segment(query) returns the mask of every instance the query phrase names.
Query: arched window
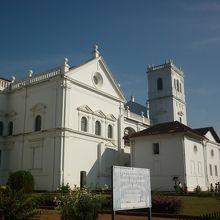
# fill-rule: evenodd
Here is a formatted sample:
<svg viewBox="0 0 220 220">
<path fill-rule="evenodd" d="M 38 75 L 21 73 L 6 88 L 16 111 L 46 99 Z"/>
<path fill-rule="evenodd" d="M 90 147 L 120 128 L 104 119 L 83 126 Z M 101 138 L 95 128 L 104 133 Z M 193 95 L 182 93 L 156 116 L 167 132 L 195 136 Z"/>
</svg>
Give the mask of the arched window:
<svg viewBox="0 0 220 220">
<path fill-rule="evenodd" d="M 10 121 L 8 125 L 8 135 L 12 135 L 13 133 L 13 122 Z"/>
<path fill-rule="evenodd" d="M 101 123 L 98 121 L 96 121 L 95 124 L 95 134 L 101 136 Z"/>
<path fill-rule="evenodd" d="M 113 129 L 111 125 L 108 125 L 108 138 L 113 138 Z"/>
<path fill-rule="evenodd" d="M 181 81 L 179 84 L 179 89 L 181 93 L 182 91 Z"/>
<path fill-rule="evenodd" d="M 193 149 L 196 154 L 198 151 L 198 149 L 196 145 L 195 144 Z"/>
<path fill-rule="evenodd" d="M 3 122 L 0 121 L 0 136 L 3 136 L 4 129 L 4 125 Z"/>
<path fill-rule="evenodd" d="M 163 90 L 163 82 L 162 78 L 158 78 L 157 83 L 157 89 L 159 90 Z"/>
<path fill-rule="evenodd" d="M 81 131 L 87 132 L 87 118 L 86 117 L 82 117 L 81 120 Z"/>
<path fill-rule="evenodd" d="M 181 91 L 179 89 L 179 80 L 177 80 L 177 91 Z"/>
<path fill-rule="evenodd" d="M 41 116 L 39 115 L 37 115 L 35 119 L 35 131 L 40 131 L 41 129 Z"/>
<path fill-rule="evenodd" d="M 126 138 L 126 135 L 129 135 L 135 132 L 135 130 L 134 129 L 130 127 L 126 127 L 124 130 L 124 145 L 129 146 L 130 146 L 130 142 L 128 138 Z"/>
</svg>

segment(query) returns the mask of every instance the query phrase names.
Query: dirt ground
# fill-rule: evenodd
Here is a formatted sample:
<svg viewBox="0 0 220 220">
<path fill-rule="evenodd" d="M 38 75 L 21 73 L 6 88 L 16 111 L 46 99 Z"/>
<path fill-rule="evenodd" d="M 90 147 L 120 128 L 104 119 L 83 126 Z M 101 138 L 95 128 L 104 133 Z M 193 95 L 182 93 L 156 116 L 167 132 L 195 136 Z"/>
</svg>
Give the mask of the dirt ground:
<svg viewBox="0 0 220 220">
<path fill-rule="evenodd" d="M 40 214 L 32 218 L 29 219 L 31 220 L 61 220 L 60 215 L 58 211 L 50 210 L 40 210 Z M 136 216 L 120 215 L 116 215 L 116 216 L 115 220 L 146 220 L 149 219 L 145 216 Z M 111 215 L 109 214 L 100 214 L 98 220 L 111 220 Z M 164 218 L 153 217 L 152 220 L 168 220 L 172 218 Z M 173 218 L 171 219 L 173 220 L 177 220 Z"/>
</svg>

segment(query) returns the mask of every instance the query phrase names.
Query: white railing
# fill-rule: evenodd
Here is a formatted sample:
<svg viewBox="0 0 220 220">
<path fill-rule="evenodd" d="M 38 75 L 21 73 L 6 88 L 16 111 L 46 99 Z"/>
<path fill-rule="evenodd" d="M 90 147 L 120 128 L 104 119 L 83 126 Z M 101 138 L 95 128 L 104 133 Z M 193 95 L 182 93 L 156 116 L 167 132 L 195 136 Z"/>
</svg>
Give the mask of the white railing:
<svg viewBox="0 0 220 220">
<path fill-rule="evenodd" d="M 130 119 L 146 124 L 150 124 L 150 120 L 143 115 L 139 115 L 134 113 L 129 110 L 124 110 L 124 116 L 129 119 Z"/>
<path fill-rule="evenodd" d="M 18 89 L 30 84 L 35 84 L 40 82 L 45 81 L 53 77 L 61 74 L 61 69 L 59 66 L 58 68 L 52 69 L 46 72 L 43 72 L 35 75 L 31 77 L 29 77 L 24 80 L 15 82 L 11 84 L 11 89 L 13 90 Z"/>
<path fill-rule="evenodd" d="M 10 84 L 10 82 L 8 81 L 6 81 L 2 79 L 0 79 L 0 89 L 3 90 L 8 88 Z"/>
<path fill-rule="evenodd" d="M 180 68 L 176 67 L 172 61 L 167 61 L 169 62 L 159 65 L 150 65 L 147 67 L 147 71 L 153 71 L 161 69 L 168 67 L 172 67 L 174 71 L 183 75 L 183 72 Z"/>
</svg>

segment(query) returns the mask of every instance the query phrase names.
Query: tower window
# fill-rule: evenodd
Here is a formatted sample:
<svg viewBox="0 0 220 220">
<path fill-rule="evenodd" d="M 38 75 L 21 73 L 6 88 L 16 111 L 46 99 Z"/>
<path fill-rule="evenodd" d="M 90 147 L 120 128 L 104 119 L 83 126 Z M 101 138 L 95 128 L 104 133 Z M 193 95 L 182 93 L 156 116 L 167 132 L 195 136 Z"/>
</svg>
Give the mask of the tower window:
<svg viewBox="0 0 220 220">
<path fill-rule="evenodd" d="M 113 136 L 113 129 L 111 125 L 108 125 L 108 138 L 112 138 Z"/>
<path fill-rule="evenodd" d="M 157 155 L 158 153 L 159 155 L 159 143 L 153 143 L 153 154 Z"/>
<path fill-rule="evenodd" d="M 4 126 L 3 122 L 0 121 L 0 136 L 3 136 Z"/>
<path fill-rule="evenodd" d="M 35 131 L 40 131 L 41 129 L 41 116 L 39 115 L 37 115 L 35 119 Z"/>
<path fill-rule="evenodd" d="M 177 80 L 177 91 L 179 92 L 180 91 L 180 87 L 179 80 Z"/>
<path fill-rule="evenodd" d="M 95 124 L 95 134 L 101 136 L 101 123 L 98 121 L 96 121 Z"/>
<path fill-rule="evenodd" d="M 162 78 L 158 78 L 157 83 L 157 89 L 159 90 L 163 90 L 163 82 Z"/>
<path fill-rule="evenodd" d="M 13 134 L 13 122 L 10 121 L 8 125 L 8 134 L 9 136 Z"/>
<path fill-rule="evenodd" d="M 86 117 L 82 117 L 81 120 L 81 131 L 83 131 L 87 132 L 87 118 Z"/>
</svg>

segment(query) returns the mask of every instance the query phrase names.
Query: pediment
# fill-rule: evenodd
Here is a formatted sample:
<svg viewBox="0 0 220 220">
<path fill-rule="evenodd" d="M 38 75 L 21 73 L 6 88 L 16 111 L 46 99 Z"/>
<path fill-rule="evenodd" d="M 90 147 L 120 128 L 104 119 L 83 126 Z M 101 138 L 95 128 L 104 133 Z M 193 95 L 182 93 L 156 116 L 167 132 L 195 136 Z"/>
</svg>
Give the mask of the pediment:
<svg viewBox="0 0 220 220">
<path fill-rule="evenodd" d="M 117 120 L 114 116 L 113 114 L 109 114 L 105 117 L 108 119 L 112 121 L 116 121 Z"/>
<path fill-rule="evenodd" d="M 41 103 L 37 103 L 39 104 L 35 104 L 30 110 L 33 112 L 40 111 L 46 109 L 46 105 L 45 105 Z"/>
<path fill-rule="evenodd" d="M 216 142 L 216 140 L 212 133 L 213 132 L 208 131 L 205 135 L 205 137 L 209 139 L 211 141 Z"/>
<path fill-rule="evenodd" d="M 94 114 L 100 117 L 105 118 L 106 118 L 106 115 L 100 110 L 98 110 L 94 112 Z"/>
<path fill-rule="evenodd" d="M 98 57 L 90 60 L 81 65 L 71 68 L 70 68 L 69 72 L 65 73 L 65 76 L 67 76 L 69 80 L 84 88 L 88 88 L 90 91 L 94 91 L 94 92 L 103 94 L 105 96 L 119 100 L 122 102 L 126 102 L 125 96 L 124 95 L 119 85 L 116 80 L 113 76 L 110 70 L 107 66 L 103 58 L 102 57 Z"/>
<path fill-rule="evenodd" d="M 88 105 L 85 105 L 78 107 L 77 110 L 82 111 L 87 113 L 91 113 L 92 115 L 93 112 L 89 106 Z"/>
<path fill-rule="evenodd" d="M 13 111 L 10 112 L 5 115 L 10 118 L 15 117 L 17 114 L 17 112 Z"/>
</svg>

